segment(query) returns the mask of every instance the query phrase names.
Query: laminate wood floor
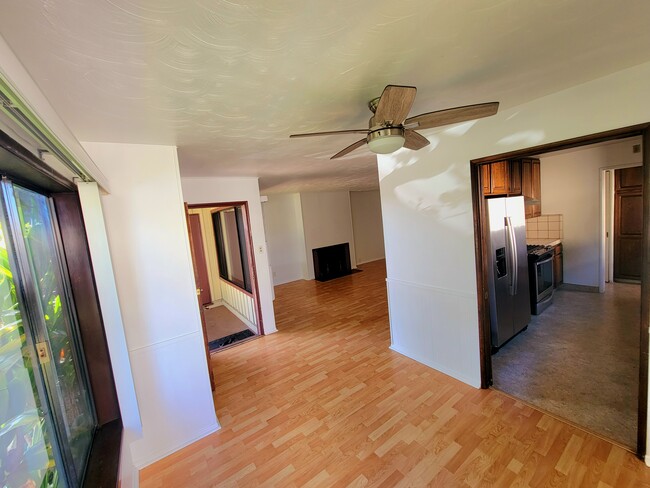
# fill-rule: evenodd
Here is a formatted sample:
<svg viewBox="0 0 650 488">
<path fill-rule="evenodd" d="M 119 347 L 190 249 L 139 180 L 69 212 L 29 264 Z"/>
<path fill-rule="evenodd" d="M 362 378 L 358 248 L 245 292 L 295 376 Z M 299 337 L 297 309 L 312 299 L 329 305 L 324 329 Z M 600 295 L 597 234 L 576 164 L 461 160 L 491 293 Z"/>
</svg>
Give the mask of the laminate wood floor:
<svg viewBox="0 0 650 488">
<path fill-rule="evenodd" d="M 624 449 L 556 419 L 494 390 L 477 390 L 390 350 L 383 261 L 363 265 L 363 272 L 328 282 L 300 281 L 276 287 L 276 315 L 279 332 L 225 351 L 211 358 L 217 384 L 214 397 L 221 430 L 142 470 L 141 487 L 394 487 L 455 486 L 534 487 L 650 487 L 650 469 Z"/>
</svg>

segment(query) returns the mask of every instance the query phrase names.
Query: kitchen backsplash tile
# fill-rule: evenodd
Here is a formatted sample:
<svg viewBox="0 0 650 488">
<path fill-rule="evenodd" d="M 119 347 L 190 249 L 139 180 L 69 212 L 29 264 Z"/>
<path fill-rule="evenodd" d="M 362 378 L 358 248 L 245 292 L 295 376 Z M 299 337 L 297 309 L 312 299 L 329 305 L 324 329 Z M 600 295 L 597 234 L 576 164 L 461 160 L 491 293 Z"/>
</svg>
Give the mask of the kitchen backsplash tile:
<svg viewBox="0 0 650 488">
<path fill-rule="evenodd" d="M 548 214 L 526 220 L 526 235 L 527 239 L 563 239 L 563 218 L 562 214 Z"/>
</svg>

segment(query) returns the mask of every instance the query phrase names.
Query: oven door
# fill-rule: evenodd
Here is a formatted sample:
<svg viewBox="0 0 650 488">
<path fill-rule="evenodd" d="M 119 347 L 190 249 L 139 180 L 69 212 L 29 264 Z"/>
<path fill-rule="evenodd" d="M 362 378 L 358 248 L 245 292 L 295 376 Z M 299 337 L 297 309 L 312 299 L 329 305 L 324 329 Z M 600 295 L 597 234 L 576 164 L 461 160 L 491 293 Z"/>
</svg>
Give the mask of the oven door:
<svg viewBox="0 0 650 488">
<path fill-rule="evenodd" d="M 535 280 L 536 300 L 538 304 L 540 302 L 553 293 L 553 254 L 550 253 L 541 257 L 535 264 Z"/>
</svg>

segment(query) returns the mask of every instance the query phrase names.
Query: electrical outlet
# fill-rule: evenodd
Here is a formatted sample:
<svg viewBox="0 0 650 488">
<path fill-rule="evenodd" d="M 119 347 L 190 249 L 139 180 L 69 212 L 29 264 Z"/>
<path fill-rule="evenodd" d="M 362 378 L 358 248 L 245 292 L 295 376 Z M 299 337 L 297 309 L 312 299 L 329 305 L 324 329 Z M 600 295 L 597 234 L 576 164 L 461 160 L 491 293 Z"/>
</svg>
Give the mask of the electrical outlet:
<svg viewBox="0 0 650 488">
<path fill-rule="evenodd" d="M 261 246 L 258 246 L 258 253 L 261 253 L 259 254 L 263 253 L 263 246 L 259 245 Z"/>
<path fill-rule="evenodd" d="M 634 144 L 632 148 L 633 148 L 633 153 L 640 153 L 641 151 L 641 145 L 639 144 Z"/>
</svg>

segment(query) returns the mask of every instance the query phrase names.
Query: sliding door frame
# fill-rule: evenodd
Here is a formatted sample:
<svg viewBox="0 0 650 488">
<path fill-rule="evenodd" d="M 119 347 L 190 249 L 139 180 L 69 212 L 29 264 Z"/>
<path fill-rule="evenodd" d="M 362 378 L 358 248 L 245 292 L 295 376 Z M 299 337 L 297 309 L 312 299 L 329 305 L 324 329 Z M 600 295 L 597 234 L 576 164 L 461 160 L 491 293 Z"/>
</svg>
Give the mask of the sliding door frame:
<svg viewBox="0 0 650 488">
<path fill-rule="evenodd" d="M 46 199 L 54 245 L 55 261 L 56 270 L 59 274 L 62 288 L 59 293 L 69 316 L 70 340 L 73 345 L 71 349 L 79 378 L 85 387 L 91 412 L 93 425 L 90 444 L 85 455 L 83 472 L 77 471 L 67 436 L 65 432 L 66 418 L 61 404 L 52 397 L 57 388 L 58 378 L 53 364 L 55 351 L 51 350 L 47 333 L 47 326 L 41 312 L 41 301 L 38 295 L 38 288 L 29 266 L 28 252 L 22 237 L 22 227 L 18 217 L 19 213 L 12 181 L 3 176 L 0 184 L 2 203 L 10 229 L 6 238 L 10 240 L 15 255 L 11 258 L 19 276 L 14 276 L 14 282 L 17 287 L 23 316 L 23 330 L 32 340 L 30 354 L 35 358 L 34 367 L 39 369 L 39 374 L 34 377 L 41 400 L 47 403 L 48 410 L 45 414 L 51 416 L 53 435 L 51 442 L 53 451 L 60 461 L 57 465 L 59 473 L 67 482 L 71 486 L 79 485 L 84 478 L 92 446 L 92 440 L 98 425 L 93 393 L 86 364 L 84 351 L 67 271 L 63 262 L 63 252 L 55 210 L 51 198 L 46 194 L 30 189 Z M 48 364 L 42 362 L 37 349 L 37 343 L 47 343 L 49 352 Z"/>
</svg>

